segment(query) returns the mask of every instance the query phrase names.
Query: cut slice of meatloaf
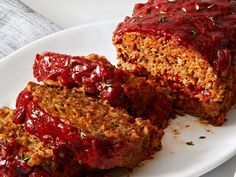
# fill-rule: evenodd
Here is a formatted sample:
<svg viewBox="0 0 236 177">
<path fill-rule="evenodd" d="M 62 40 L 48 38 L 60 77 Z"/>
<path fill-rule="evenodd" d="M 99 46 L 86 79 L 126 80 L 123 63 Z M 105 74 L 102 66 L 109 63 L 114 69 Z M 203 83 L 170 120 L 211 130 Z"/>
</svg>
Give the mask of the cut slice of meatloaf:
<svg viewBox="0 0 236 177">
<path fill-rule="evenodd" d="M 55 153 L 53 149 L 48 145 L 44 143 L 38 138 L 36 136 L 32 135 L 26 131 L 23 124 L 15 124 L 12 122 L 14 111 L 7 108 L 0 108 L 0 176 L 5 177 L 70 177 L 74 176 L 79 177 L 84 177 L 90 175 L 89 177 L 98 177 L 100 172 L 92 170 L 88 170 L 88 168 L 83 166 L 69 157 L 64 157 L 60 154 Z"/>
<path fill-rule="evenodd" d="M 145 77 L 137 77 L 132 74 L 117 68 L 110 63 L 105 57 L 94 54 L 85 57 L 83 56 L 73 56 L 49 52 L 46 52 L 41 55 L 37 55 L 33 66 L 34 76 L 38 81 L 42 81 L 46 84 L 55 86 L 56 85 L 66 86 L 70 88 L 73 87 L 77 87 L 84 91 L 85 93 L 108 101 L 112 106 L 121 107 L 127 110 L 131 115 L 145 117 L 149 118 L 154 124 L 164 128 L 167 126 L 168 120 L 172 113 L 170 104 L 165 95 L 156 92 L 155 86 L 148 82 Z"/>
<path fill-rule="evenodd" d="M 128 70 L 142 71 L 142 74 L 154 80 L 159 90 L 168 95 L 175 101 L 175 108 L 182 110 L 186 113 L 192 114 L 208 120 L 212 125 L 222 125 L 226 119 L 226 114 L 231 105 L 235 103 L 236 81 L 235 67 L 236 53 L 236 1 L 220 0 L 203 1 L 201 0 L 191 0 L 187 1 L 181 0 L 170 1 L 164 0 L 149 0 L 147 3 L 135 5 L 132 17 L 126 17 L 124 22 L 120 23 L 114 33 L 113 42 L 116 47 L 121 68 Z"/>
<path fill-rule="evenodd" d="M 51 146 L 59 155 L 73 157 L 74 160 L 91 168 L 104 169 L 109 169 L 115 167 L 123 167 L 131 169 L 137 166 L 140 162 L 148 157 L 160 148 L 163 131 L 158 129 L 151 124 L 149 120 L 144 120 L 140 118 L 131 117 L 124 109 L 111 107 L 106 101 L 88 96 L 74 88 L 70 89 L 61 87 L 55 87 L 40 85 L 30 82 L 25 89 L 19 94 L 16 105 L 16 112 L 14 116 L 14 122 L 23 124 L 29 133 L 36 136 L 46 144 Z"/>
</svg>

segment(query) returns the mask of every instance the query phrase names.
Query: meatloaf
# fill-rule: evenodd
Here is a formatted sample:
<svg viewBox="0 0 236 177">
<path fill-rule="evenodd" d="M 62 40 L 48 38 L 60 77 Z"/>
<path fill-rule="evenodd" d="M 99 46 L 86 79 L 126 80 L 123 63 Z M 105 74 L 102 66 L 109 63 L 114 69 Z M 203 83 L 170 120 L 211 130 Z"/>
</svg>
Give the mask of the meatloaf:
<svg viewBox="0 0 236 177">
<path fill-rule="evenodd" d="M 106 101 L 85 95 L 76 88 L 68 89 L 70 88 L 57 87 L 41 85 L 30 82 L 24 90 L 18 95 L 16 106 L 16 111 L 13 120 L 16 124 L 23 124 L 28 133 L 37 137 L 46 144 L 50 146 L 59 156 L 66 157 L 71 157 L 75 161 L 90 168 L 101 169 L 109 169 L 115 167 L 124 167 L 130 169 L 134 168 L 143 160 L 151 155 L 161 147 L 161 139 L 163 135 L 163 130 L 159 130 L 148 121 L 141 118 L 137 118 L 130 116 L 124 109 L 111 107 Z"/>
<path fill-rule="evenodd" d="M 60 154 L 54 153 L 54 150 L 50 146 L 43 143 L 40 139 L 35 136 L 28 133 L 25 129 L 23 124 L 19 124 L 17 125 L 12 122 L 14 111 L 7 108 L 0 108 L 0 176 L 5 177 L 70 177 L 75 176 L 80 177 L 84 177 L 89 175 L 89 177 L 98 177 L 101 172 L 89 169 L 74 161 L 69 157 L 64 157 Z"/>
<path fill-rule="evenodd" d="M 88 95 L 97 97 L 108 101 L 112 106 L 121 107 L 127 110 L 132 115 L 145 117 L 151 119 L 154 124 L 164 128 L 167 126 L 168 120 L 172 113 L 171 106 L 167 98 L 163 94 L 156 92 L 155 86 L 154 86 L 144 77 L 137 77 L 132 74 L 117 68 L 110 63 L 105 57 L 94 54 L 87 56 L 73 56 L 49 52 L 45 52 L 45 53 L 37 55 L 33 66 L 34 76 L 38 81 L 43 81 L 46 85 L 73 87 L 78 87 Z"/>
<path fill-rule="evenodd" d="M 136 4 L 131 17 L 126 17 L 124 21 L 118 25 L 114 33 L 113 42 L 116 47 L 119 60 L 119 64 L 121 68 L 141 74 L 153 80 L 156 85 L 158 90 L 170 96 L 175 103 L 175 108 L 190 114 L 198 116 L 207 120 L 214 125 L 222 125 L 226 119 L 226 114 L 231 105 L 235 103 L 236 83 L 235 67 L 236 53 L 236 1 L 232 0 L 212 0 L 208 1 L 198 0 L 150 0 L 146 3 L 142 4 Z"/>
</svg>

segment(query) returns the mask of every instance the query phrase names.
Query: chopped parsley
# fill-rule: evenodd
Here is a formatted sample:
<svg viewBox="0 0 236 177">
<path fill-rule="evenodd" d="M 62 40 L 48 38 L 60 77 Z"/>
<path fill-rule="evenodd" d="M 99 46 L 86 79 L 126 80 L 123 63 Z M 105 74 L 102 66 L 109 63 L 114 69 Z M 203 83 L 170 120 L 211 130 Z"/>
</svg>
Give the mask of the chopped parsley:
<svg viewBox="0 0 236 177">
<path fill-rule="evenodd" d="M 24 162 L 22 163 L 27 162 L 31 159 L 31 157 L 24 154 L 23 154 L 19 157 L 19 161 Z"/>
<path fill-rule="evenodd" d="M 131 23 L 133 23 L 137 21 L 135 18 L 131 20 Z"/>
<path fill-rule="evenodd" d="M 110 83 L 106 83 L 105 86 L 110 87 L 112 87 L 114 85 Z"/>
<path fill-rule="evenodd" d="M 167 18 L 163 16 L 161 16 L 159 21 L 162 22 L 166 22 L 167 20 Z"/>
<path fill-rule="evenodd" d="M 191 30 L 192 35 L 195 36 L 197 35 L 197 32 L 195 30 Z"/>
<path fill-rule="evenodd" d="M 204 136 L 200 136 L 199 139 L 206 139 L 206 137 Z"/>
<path fill-rule="evenodd" d="M 76 62 L 74 59 L 71 59 L 67 64 L 66 62 L 66 66 L 71 67 L 73 67 Z"/>
<path fill-rule="evenodd" d="M 194 144 L 191 140 L 190 142 L 186 142 L 186 144 L 190 146 L 194 146 Z"/>
</svg>

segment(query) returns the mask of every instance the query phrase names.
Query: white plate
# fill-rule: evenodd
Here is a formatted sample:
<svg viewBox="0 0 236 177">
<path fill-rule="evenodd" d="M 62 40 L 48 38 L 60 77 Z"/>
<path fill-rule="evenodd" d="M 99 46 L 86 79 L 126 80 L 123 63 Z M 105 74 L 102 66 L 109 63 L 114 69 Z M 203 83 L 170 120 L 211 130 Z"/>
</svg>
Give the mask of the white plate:
<svg viewBox="0 0 236 177">
<path fill-rule="evenodd" d="M 77 25 L 86 24 L 98 21 L 105 20 L 123 19 L 127 15 L 131 14 L 134 4 L 139 2 L 140 3 L 148 1 L 146 0 L 98 0 L 100 1 L 92 0 L 36 0 L 20 0 L 33 9 L 49 19 L 61 27 L 66 28 L 71 27 Z"/>
<path fill-rule="evenodd" d="M 209 125 L 203 125 L 199 123 L 198 119 L 188 116 L 180 117 L 172 121 L 170 126 L 166 129 L 166 134 L 163 140 L 163 149 L 155 155 L 154 159 L 146 162 L 145 165 L 134 170 L 131 177 L 190 177 L 199 176 L 214 168 L 227 160 L 236 153 L 236 119 L 234 118 L 236 114 L 236 110 L 232 109 L 228 114 L 228 120 L 224 126 L 220 127 L 213 127 Z M 12 107 L 14 107 L 16 96 L 26 85 L 28 81 L 33 80 L 32 71 L 32 64 L 34 60 L 35 54 L 45 51 L 51 51 L 75 55 L 85 55 L 91 53 L 96 53 L 104 55 L 110 59 L 112 63 L 116 63 L 115 56 L 115 48 L 112 46 L 111 37 L 117 22 L 104 22 L 72 28 L 49 36 L 28 45 L 12 54 L 0 62 L 0 106 L 6 105 Z M 194 146 L 187 145 L 186 143 L 191 141 L 194 143 Z M 206 136 L 206 139 L 199 139 L 200 136 Z M 179 130 L 176 133 L 175 129 Z"/>
</svg>

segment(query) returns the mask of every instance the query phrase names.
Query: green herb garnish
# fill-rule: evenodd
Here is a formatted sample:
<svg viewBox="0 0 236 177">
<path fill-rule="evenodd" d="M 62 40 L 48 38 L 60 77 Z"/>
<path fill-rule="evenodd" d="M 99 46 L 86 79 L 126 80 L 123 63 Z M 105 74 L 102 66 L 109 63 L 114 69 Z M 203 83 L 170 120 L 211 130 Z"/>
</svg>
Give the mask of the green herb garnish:
<svg viewBox="0 0 236 177">
<path fill-rule="evenodd" d="M 191 140 L 190 142 L 186 142 L 187 145 L 194 146 L 194 144 Z"/>
<path fill-rule="evenodd" d="M 167 20 L 167 18 L 163 16 L 159 18 L 161 19 L 158 21 L 162 22 L 166 22 Z"/>
<path fill-rule="evenodd" d="M 199 139 L 206 139 L 206 137 L 204 136 L 200 136 Z"/>
<path fill-rule="evenodd" d="M 22 163 L 27 162 L 31 159 L 31 157 L 24 154 L 23 154 L 19 157 L 19 161 L 24 162 Z"/>
<path fill-rule="evenodd" d="M 106 83 L 105 86 L 110 87 L 112 87 L 114 85 L 110 83 Z"/>
<path fill-rule="evenodd" d="M 131 23 L 133 23 L 137 21 L 135 18 L 131 20 Z"/>
<path fill-rule="evenodd" d="M 197 35 L 197 32 L 195 30 L 191 30 L 192 35 L 195 36 Z"/>
<path fill-rule="evenodd" d="M 72 59 L 66 64 L 68 67 L 73 67 L 74 65 L 75 62 L 76 64 L 76 61 Z"/>
</svg>

